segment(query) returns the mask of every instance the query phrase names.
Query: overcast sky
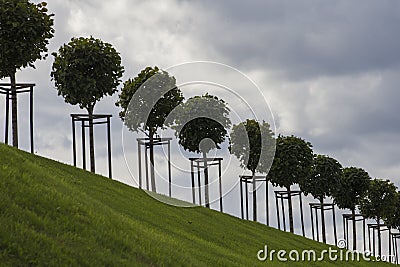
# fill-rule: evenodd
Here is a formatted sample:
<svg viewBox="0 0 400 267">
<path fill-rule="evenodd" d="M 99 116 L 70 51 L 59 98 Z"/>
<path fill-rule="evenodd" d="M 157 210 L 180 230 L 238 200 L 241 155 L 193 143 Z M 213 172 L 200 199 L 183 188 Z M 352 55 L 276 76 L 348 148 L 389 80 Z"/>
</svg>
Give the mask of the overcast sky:
<svg viewBox="0 0 400 267">
<path fill-rule="evenodd" d="M 372 177 L 389 178 L 399 186 L 400 160 L 400 91 L 398 87 L 400 83 L 400 36 L 397 29 L 400 24 L 400 2 L 396 0 L 347 0 L 325 1 L 307 0 L 291 1 L 287 0 L 263 1 L 190 1 L 182 0 L 144 1 L 122 0 L 106 1 L 84 0 L 51 0 L 48 5 L 50 12 L 55 14 L 55 36 L 48 47 L 51 53 L 73 37 L 92 35 L 112 44 L 121 54 L 125 68 L 124 80 L 135 76 L 143 67 L 156 65 L 163 68 L 186 62 L 197 61 L 211 61 L 226 64 L 241 71 L 256 83 L 267 101 L 259 97 L 261 93 L 255 89 L 231 88 L 249 100 L 250 106 L 256 110 L 269 104 L 275 119 L 276 133 L 300 136 L 311 142 L 316 153 L 327 154 L 339 160 L 343 166 L 355 166 L 365 168 Z M 78 107 L 67 104 L 58 95 L 50 79 L 50 74 L 53 57 L 49 56 L 46 61 L 36 62 L 37 69 L 24 69 L 17 74 L 18 82 L 35 82 L 35 137 L 37 154 L 71 164 L 71 125 L 69 113 L 81 112 Z M 97 105 L 95 113 L 113 113 L 112 130 L 114 173 L 115 178 L 130 184 L 135 184 L 124 160 L 122 134 L 124 128 L 118 117 L 118 109 L 115 105 L 117 95 L 105 98 Z M 107 174 L 103 129 L 99 128 L 96 139 L 99 173 Z M 28 149 L 23 116 L 26 111 L 27 99 L 21 96 L 20 101 L 21 130 L 20 136 L 23 149 Z M 136 163 L 136 151 L 132 149 L 130 161 L 132 174 L 137 176 Z M 227 212 L 239 216 L 238 202 L 231 205 Z M 239 195 L 236 190 L 230 198 L 236 201 Z M 190 164 L 181 158 L 175 164 Z M 182 90 L 186 96 L 195 89 Z M 232 83 L 230 76 L 225 75 L 226 83 Z M 138 136 L 131 134 L 132 141 Z M 178 83 L 182 77 L 176 76 Z M 5 107 L 1 101 L 1 111 Z M 231 167 L 236 162 L 230 160 Z M 195 72 L 191 78 L 196 79 Z"/>
</svg>

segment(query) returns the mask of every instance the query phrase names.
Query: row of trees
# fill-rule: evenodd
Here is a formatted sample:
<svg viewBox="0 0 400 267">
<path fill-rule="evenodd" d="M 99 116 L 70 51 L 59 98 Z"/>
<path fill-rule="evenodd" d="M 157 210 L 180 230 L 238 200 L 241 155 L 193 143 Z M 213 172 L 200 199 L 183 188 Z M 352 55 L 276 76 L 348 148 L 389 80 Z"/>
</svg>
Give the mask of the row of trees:
<svg viewBox="0 0 400 267">
<path fill-rule="evenodd" d="M 254 176 L 257 172 L 267 174 L 269 180 L 275 185 L 286 188 L 289 196 L 289 213 L 290 231 L 294 232 L 291 198 L 291 186 L 298 183 L 302 191 L 313 196 L 323 204 L 326 197 L 332 197 L 339 208 L 350 209 L 354 217 L 357 206 L 365 217 L 376 219 L 378 226 L 378 240 L 380 253 L 380 220 L 400 229 L 400 198 L 396 187 L 389 180 L 371 179 L 367 172 L 362 169 L 353 167 L 343 168 L 337 160 L 324 155 L 314 155 L 311 144 L 300 138 L 293 136 L 279 136 L 275 138 L 269 124 L 249 119 L 233 126 L 230 141 L 230 152 L 239 158 L 243 167 L 247 168 Z M 175 78 L 156 67 L 148 67 L 140 72 L 138 76 L 125 82 L 116 105 L 122 109 L 119 115 L 130 131 L 143 131 L 149 137 L 152 188 L 155 192 L 154 161 L 153 143 L 158 131 L 167 127 L 175 129 L 180 144 L 186 149 L 193 152 L 202 153 L 205 165 L 205 179 L 208 184 L 207 164 L 207 154 L 213 147 L 217 148 L 227 138 L 227 130 L 230 126 L 229 110 L 223 100 L 211 95 L 196 96 L 184 101 L 183 95 L 177 86 Z M 96 104 L 103 96 L 115 94 L 119 85 L 124 71 L 119 53 L 109 44 L 93 37 L 85 38 L 73 38 L 55 53 L 51 76 L 58 91 L 59 95 L 63 96 L 66 102 L 87 110 L 89 117 L 91 171 L 95 171 L 92 115 Z M 21 68 L 33 65 L 36 60 L 46 58 L 48 41 L 54 36 L 53 14 L 49 14 L 45 3 L 34 4 L 26 0 L 6 0 L 0 2 L 0 78 L 9 77 L 11 86 L 13 146 L 18 146 L 16 79 L 15 74 Z M 323 241 L 326 241 L 324 215 L 322 211 Z M 356 231 L 354 223 L 353 237 L 356 241 Z"/>
</svg>

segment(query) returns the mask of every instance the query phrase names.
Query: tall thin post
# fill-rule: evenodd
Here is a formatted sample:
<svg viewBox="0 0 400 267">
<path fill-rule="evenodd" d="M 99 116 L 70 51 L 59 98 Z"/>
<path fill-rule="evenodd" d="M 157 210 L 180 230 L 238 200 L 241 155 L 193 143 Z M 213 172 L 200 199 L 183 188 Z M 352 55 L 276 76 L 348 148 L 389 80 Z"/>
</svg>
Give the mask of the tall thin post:
<svg viewBox="0 0 400 267">
<path fill-rule="evenodd" d="M 284 200 L 283 195 L 281 195 L 281 206 L 282 210 L 283 222 L 283 226 L 285 232 L 286 230 L 286 217 L 285 219 L 286 215 L 285 215 Z"/>
<path fill-rule="evenodd" d="M 71 116 L 72 126 L 72 134 L 73 150 L 73 162 L 75 168 L 77 166 L 76 151 L 76 141 L 75 124 L 75 120 L 73 116 Z"/>
<path fill-rule="evenodd" d="M 149 184 L 148 169 L 148 160 L 147 149 L 147 145 L 145 145 L 145 169 L 146 183 L 146 187 L 148 191 L 149 189 Z"/>
<path fill-rule="evenodd" d="M 218 165 L 219 169 L 218 167 L 219 179 L 219 188 L 220 200 L 219 198 L 220 206 L 220 212 L 223 212 L 223 208 L 222 191 L 222 174 L 221 163 L 221 159 L 218 159 Z"/>
<path fill-rule="evenodd" d="M 312 205 L 311 203 L 309 204 L 310 208 L 311 221 L 312 231 L 312 236 L 313 240 L 315 240 L 314 227 L 313 211 Z"/>
<path fill-rule="evenodd" d="M 200 165 L 198 160 L 197 162 L 197 167 L 198 173 L 197 171 L 198 177 L 198 186 L 199 200 L 199 204 L 202 205 L 201 190 L 201 181 L 200 176 L 201 178 L 200 173 Z"/>
<path fill-rule="evenodd" d="M 275 192 L 276 208 L 277 215 L 278 229 L 281 230 L 280 221 L 279 207 L 278 196 L 277 192 Z"/>
<path fill-rule="evenodd" d="M 108 156 L 109 174 L 109 178 L 112 179 L 112 165 L 111 148 L 111 136 L 110 117 L 107 117 L 107 127 L 108 145 Z"/>
<path fill-rule="evenodd" d="M 248 196 L 248 184 L 246 179 L 245 183 L 246 199 L 246 218 L 248 221 L 249 217 L 249 208 L 248 201 L 249 203 Z"/>
<path fill-rule="evenodd" d="M 34 105 L 33 96 L 33 86 L 30 86 L 30 120 L 30 140 L 31 152 L 33 155 L 34 151 L 34 139 L 33 134 L 34 136 L 33 130 L 34 132 L 33 125 L 33 103 Z"/>
<path fill-rule="evenodd" d="M 172 180 L 171 175 L 172 177 L 171 168 L 171 161 L 170 144 L 170 140 L 168 140 L 168 148 L 167 146 L 168 152 L 168 167 L 169 183 L 169 197 L 173 196 L 172 195 Z"/>
<path fill-rule="evenodd" d="M 138 176 L 139 180 L 139 189 L 142 189 L 142 173 L 141 166 L 142 168 L 141 157 L 141 147 L 140 140 L 137 140 L 138 144 L 138 164 L 139 178 Z"/>
<path fill-rule="evenodd" d="M 5 112 L 6 116 L 5 121 L 5 144 L 8 144 L 8 140 L 9 124 L 9 107 L 10 95 L 8 89 L 6 92 L 6 103 Z"/>
<path fill-rule="evenodd" d="M 87 170 L 86 169 L 86 149 L 85 132 L 85 124 L 83 120 L 81 121 L 82 135 L 82 155 L 83 165 L 83 169 Z"/>
<path fill-rule="evenodd" d="M 332 203 L 332 207 L 333 219 L 334 231 L 335 245 L 337 245 L 337 237 L 336 224 L 336 220 L 335 215 L 334 206 Z"/>
<path fill-rule="evenodd" d="M 191 166 L 191 177 L 192 193 L 192 200 L 194 205 L 196 201 L 195 194 L 195 189 L 194 174 L 194 169 L 193 162 L 194 161 L 190 160 Z"/>
<path fill-rule="evenodd" d="M 305 230 L 304 221 L 303 210 L 302 199 L 301 192 L 299 192 L 300 206 L 300 212 L 301 220 L 302 232 L 304 238 L 305 236 Z"/>
<path fill-rule="evenodd" d="M 240 189 L 239 187 L 240 191 L 241 207 L 241 218 L 244 219 L 244 209 L 243 196 L 242 179 L 240 176 Z"/>
<path fill-rule="evenodd" d="M 266 223 L 268 227 L 269 225 L 269 195 L 268 184 L 268 180 L 266 176 Z"/>
</svg>

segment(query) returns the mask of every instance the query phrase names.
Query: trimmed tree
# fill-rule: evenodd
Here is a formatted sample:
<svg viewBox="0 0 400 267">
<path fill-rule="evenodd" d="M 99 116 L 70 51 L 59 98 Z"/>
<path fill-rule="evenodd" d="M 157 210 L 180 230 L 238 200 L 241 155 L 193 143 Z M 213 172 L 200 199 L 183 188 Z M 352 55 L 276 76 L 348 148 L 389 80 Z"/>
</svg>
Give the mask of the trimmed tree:
<svg viewBox="0 0 400 267">
<path fill-rule="evenodd" d="M 348 167 L 343 169 L 343 174 L 340 179 L 337 187 L 333 194 L 334 203 L 341 209 L 347 209 L 351 210 L 353 220 L 353 250 L 357 250 L 357 245 L 356 241 L 357 236 L 356 232 L 355 215 L 356 208 L 360 203 L 361 200 L 366 194 L 371 178 L 365 170 L 361 168 L 352 167 Z"/>
<path fill-rule="evenodd" d="M 13 146 L 18 147 L 18 121 L 17 117 L 18 111 L 17 104 L 16 81 L 16 74 L 17 70 L 27 67 L 34 67 L 34 61 L 47 58 L 47 47 L 49 40 L 54 36 L 53 19 L 54 14 L 48 14 L 47 5 L 46 1 L 38 4 L 34 4 L 27 0 L 1 0 L 0 6 L 0 78 L 9 77 L 11 85 L 12 111 L 12 126 Z"/>
<path fill-rule="evenodd" d="M 150 172 L 152 191 L 156 191 L 155 175 L 154 170 L 154 138 L 158 130 L 171 126 L 173 122 L 166 121 L 169 114 L 182 102 L 184 98 L 180 90 L 176 85 L 176 79 L 165 71 L 161 70 L 157 67 L 147 67 L 140 72 L 134 79 L 129 79 L 125 82 L 122 90 L 116 105 L 122 108 L 122 111 L 118 114 L 129 130 L 135 132 L 142 131 L 149 139 L 150 161 L 151 167 Z"/>
<path fill-rule="evenodd" d="M 378 239 L 378 251 L 379 255 L 382 255 L 381 242 L 381 233 L 380 228 L 381 224 L 381 220 L 387 220 L 394 216 L 396 210 L 397 200 L 397 188 L 390 180 L 374 179 L 371 180 L 365 197 L 361 199 L 360 204 L 360 209 L 363 216 L 371 219 L 375 219 L 377 223 Z"/>
<path fill-rule="evenodd" d="M 263 173 L 268 173 L 271 166 L 275 150 L 275 143 L 274 134 L 270 128 L 270 125 L 266 122 L 259 123 L 254 120 L 247 119 L 246 121 L 233 126 L 230 136 L 230 145 L 229 149 L 231 154 L 235 155 L 239 159 L 242 168 L 246 168 L 251 171 L 253 177 L 255 176 L 256 172 Z M 257 221 L 257 212 L 256 189 L 255 179 L 253 178 L 253 220 Z"/>
<path fill-rule="evenodd" d="M 118 52 L 111 45 L 93 37 L 87 38 L 82 37 L 78 38 L 72 38 L 70 42 L 60 47 L 58 53 L 53 53 L 54 61 L 52 68 L 51 76 L 59 95 L 61 95 L 68 104 L 77 105 L 82 109 L 86 109 L 89 116 L 89 131 L 91 171 L 95 173 L 95 160 L 93 130 L 93 116 L 95 105 L 101 98 L 107 95 L 112 96 L 117 90 L 117 86 L 120 84 L 124 69 L 121 63 L 121 58 Z"/>
<path fill-rule="evenodd" d="M 288 200 L 290 232 L 294 233 L 293 216 L 292 201 L 290 188 L 294 184 L 298 183 L 302 180 L 306 179 L 310 174 L 311 168 L 313 161 L 313 157 L 312 144 L 296 136 L 285 136 L 279 135 L 276 142 L 276 148 L 275 155 L 271 169 L 268 175 L 270 180 L 273 184 L 273 185 L 287 188 Z"/>
<path fill-rule="evenodd" d="M 319 200 L 321 205 L 321 214 L 322 236 L 323 242 L 326 243 L 326 229 L 325 225 L 324 202 L 324 197 L 330 197 L 336 189 L 343 174 L 341 164 L 337 160 L 332 158 L 325 155 L 314 155 L 313 163 L 311 169 L 310 175 L 300 181 L 300 187 L 305 195 L 311 194 L 315 198 Z"/>
<path fill-rule="evenodd" d="M 204 165 L 205 193 L 205 199 L 206 207 L 209 207 L 209 193 L 208 186 L 209 180 L 208 176 L 207 153 L 214 148 L 220 149 L 219 144 L 223 143 L 227 137 L 227 130 L 230 126 L 231 122 L 228 116 L 230 111 L 224 101 L 215 96 L 207 94 L 201 96 L 197 96 L 190 98 L 184 103 L 180 107 L 175 114 L 175 124 L 173 127 L 176 131 L 175 133 L 179 140 L 179 144 L 186 150 L 197 153 L 201 153 L 203 157 Z"/>
<path fill-rule="evenodd" d="M 390 225 L 393 228 L 400 230 L 400 193 L 398 190 L 396 198 L 396 203 L 397 203 L 395 208 L 395 212 L 394 212 L 393 216 L 389 217 L 390 218 L 385 218 L 385 223 Z"/>
</svg>

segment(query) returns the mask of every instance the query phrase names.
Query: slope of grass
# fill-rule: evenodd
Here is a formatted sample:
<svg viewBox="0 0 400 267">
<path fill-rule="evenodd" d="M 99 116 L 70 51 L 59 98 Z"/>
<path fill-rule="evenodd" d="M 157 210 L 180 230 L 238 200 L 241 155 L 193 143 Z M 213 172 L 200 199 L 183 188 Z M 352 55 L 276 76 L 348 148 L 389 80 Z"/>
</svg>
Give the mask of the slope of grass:
<svg viewBox="0 0 400 267">
<path fill-rule="evenodd" d="M 241 220 L 237 218 L 200 207 L 192 208 L 180 208 L 166 205 L 155 200 L 142 191 L 112 180 L 60 163 L 26 153 L 4 145 L 0 144 L 0 266 L 25 266 L 29 265 L 50 266 L 251 266 L 264 265 L 283 266 L 291 265 L 300 266 L 363 266 L 367 265 L 379 266 L 384 264 L 360 262 L 280 262 L 276 260 L 263 262 L 258 261 L 256 253 L 266 245 L 271 249 L 299 250 L 312 249 L 319 251 L 329 248 L 328 246 L 294 235 L 276 230 L 257 223 Z"/>
</svg>

